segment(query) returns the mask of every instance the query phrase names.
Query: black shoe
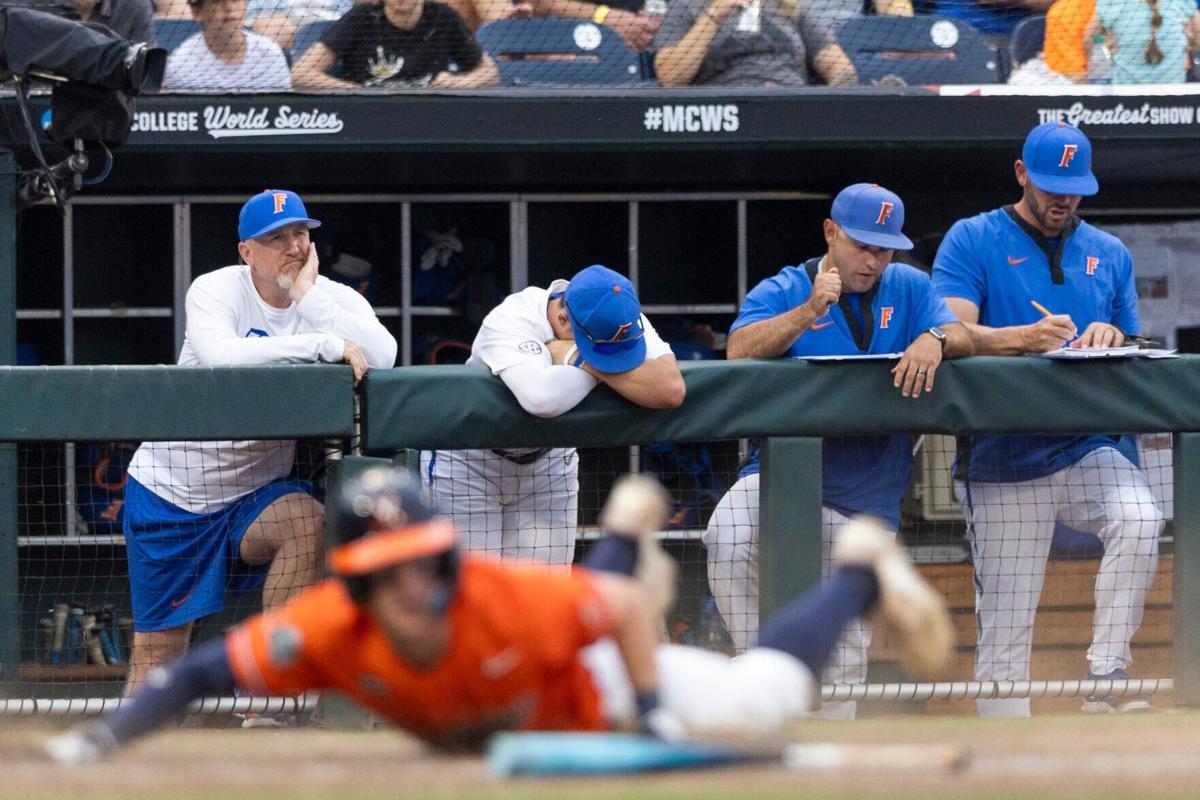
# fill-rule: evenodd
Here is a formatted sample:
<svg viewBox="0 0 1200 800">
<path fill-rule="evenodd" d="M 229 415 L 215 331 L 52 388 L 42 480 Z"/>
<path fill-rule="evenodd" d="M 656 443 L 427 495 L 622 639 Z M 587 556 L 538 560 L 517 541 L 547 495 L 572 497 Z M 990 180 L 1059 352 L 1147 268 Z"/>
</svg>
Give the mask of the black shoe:
<svg viewBox="0 0 1200 800">
<path fill-rule="evenodd" d="M 168 52 L 164 49 L 143 42 L 133 44 L 127 53 L 125 60 L 125 68 L 130 94 L 156 94 L 161 90 Z"/>
</svg>

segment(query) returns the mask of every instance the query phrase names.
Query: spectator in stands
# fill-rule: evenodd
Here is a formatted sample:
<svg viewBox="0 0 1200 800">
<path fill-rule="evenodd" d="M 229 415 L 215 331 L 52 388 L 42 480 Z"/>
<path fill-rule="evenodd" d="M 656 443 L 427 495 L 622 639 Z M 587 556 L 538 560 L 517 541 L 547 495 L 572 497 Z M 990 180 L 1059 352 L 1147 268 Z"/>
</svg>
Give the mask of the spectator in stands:
<svg viewBox="0 0 1200 800">
<path fill-rule="evenodd" d="M 747 86 L 795 86 L 809 83 L 809 54 L 818 76 L 829 85 L 857 84 L 858 78 L 852 62 L 836 41 L 833 28 L 816 16 L 804 12 L 795 0 L 671 0 L 662 26 L 654 41 L 656 75 L 663 86 L 700 85 Z"/>
<path fill-rule="evenodd" d="M 446 4 L 460 16 L 472 33 L 484 24 L 496 20 L 514 18 L 531 18 L 535 13 L 533 0 L 447 0 Z"/>
<path fill-rule="evenodd" d="M 484 54 L 463 21 L 453 9 L 435 0 L 382 0 L 381 5 L 358 5 L 335 23 L 293 68 L 292 75 L 297 89 L 344 89 L 385 86 L 401 88 L 439 87 L 466 88 L 495 85 L 498 81 L 498 71 L 492 59 Z M 337 65 L 341 77 L 330 76 L 329 69 Z"/>
<path fill-rule="evenodd" d="M 1088 41 L 1086 36 L 1091 21 L 1095 15 L 1096 0 L 1055 0 L 1047 12 L 1043 54 L 1046 67 L 1074 82 L 1081 83 L 1086 80 Z"/>
<path fill-rule="evenodd" d="M 629 47 L 637 51 L 645 50 L 650 47 L 663 21 L 664 2 L 644 3 L 644 0 L 614 0 L 609 3 L 594 3 L 577 0 L 534 0 L 535 15 L 585 19 L 610 27 L 619 34 Z"/>
<path fill-rule="evenodd" d="M 152 14 L 154 18 L 173 19 L 191 19 L 191 11 L 187 0 L 153 0 L 152 5 Z"/>
<path fill-rule="evenodd" d="M 300 26 L 312 22 L 337 20 L 355 5 L 355 0 L 247 0 L 247 19 L 253 31 L 274 41 L 286 51 L 292 49 L 295 35 Z M 358 0 L 362 2 L 373 2 L 373 0 Z"/>
<path fill-rule="evenodd" d="M 863 3 L 858 0 L 810 0 L 804 7 L 806 14 L 814 15 L 826 24 L 836 27 L 851 18 L 863 15 Z M 914 13 L 913 0 L 871 0 L 870 6 L 876 15 L 911 17 Z"/>
<path fill-rule="evenodd" d="M 1200 13 L 1194 0 L 1096 0 L 1096 14 L 1088 25 L 1085 41 L 1103 30 L 1113 42 L 1113 66 L 1112 83 L 1117 84 L 1180 83 L 1186 82 L 1189 68 L 1188 49 L 1200 47 Z"/>
<path fill-rule="evenodd" d="M 103 24 L 120 37 L 134 41 L 154 42 L 150 18 L 151 8 L 147 0 L 74 0 L 74 5 L 81 21 Z"/>
<path fill-rule="evenodd" d="M 246 13 L 246 0 L 189 0 L 193 18 L 201 27 L 201 31 L 188 39 L 168 57 L 164 86 L 166 90 L 219 91 L 290 91 L 292 87 L 286 59 L 281 48 L 269 39 L 242 29 Z"/>
<path fill-rule="evenodd" d="M 1053 0 L 938 0 L 935 14 L 960 20 L 969 24 L 993 44 L 1006 48 L 1008 38 L 1017 24 L 1022 20 L 1032 14 L 1045 13 Z"/>
</svg>

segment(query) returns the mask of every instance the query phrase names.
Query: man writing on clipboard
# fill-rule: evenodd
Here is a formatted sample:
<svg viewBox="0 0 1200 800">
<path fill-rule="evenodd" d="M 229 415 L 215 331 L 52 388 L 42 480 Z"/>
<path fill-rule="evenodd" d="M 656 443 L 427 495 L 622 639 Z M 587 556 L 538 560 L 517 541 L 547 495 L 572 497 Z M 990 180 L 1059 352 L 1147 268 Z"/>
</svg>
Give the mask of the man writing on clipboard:
<svg viewBox="0 0 1200 800">
<path fill-rule="evenodd" d="M 823 226 L 827 252 L 798 266 L 788 266 L 750 291 L 728 336 L 728 359 L 903 353 L 892 372 L 895 387 L 912 399 L 934 388 L 934 374 L 943 357 L 970 356 L 974 348 L 972 336 L 934 292 L 928 276 L 912 266 L 890 263 L 895 251 L 913 247 L 902 231 L 905 214 L 903 202 L 895 193 L 875 184 L 859 183 L 840 191 Z M 830 544 L 852 515 L 863 513 L 878 516 L 891 531 L 898 529 L 900 500 L 908 486 L 912 468 L 911 442 L 907 434 L 864 437 L 826 437 L 823 448 L 823 573 L 828 578 Z M 757 567 L 759 460 L 755 447 L 737 480 L 715 509 L 705 534 L 710 587 L 739 653 L 755 645 L 758 629 L 758 578 Z M 824 674 L 825 683 L 862 683 L 865 679 L 869 630 L 858 620 L 847 629 Z M 821 715 L 833 718 L 853 718 L 855 703 L 825 703 Z"/>
<path fill-rule="evenodd" d="M 978 628 L 975 677 L 980 681 L 1029 680 L 1033 624 L 1056 522 L 1098 535 L 1106 550 L 1096 579 L 1096 609 L 1086 678 L 1126 679 L 1132 658 L 1129 643 L 1141 624 L 1146 595 L 1156 574 L 1158 539 L 1164 520 L 1144 475 L 1136 465 L 1135 437 L 1115 435 L 1035 436 L 965 436 L 960 442 L 957 476 L 974 559 Z M 1015 355 L 1073 348 L 1117 347 L 1140 329 L 1131 255 L 1119 239 L 1080 220 L 1075 213 L 1082 197 L 1097 194 L 1098 183 L 1091 171 L 1092 146 L 1080 129 L 1061 123 L 1043 123 L 1029 133 L 1013 169 L 1024 194 L 1018 203 L 955 222 L 940 246 L 933 269 L 934 287 L 976 336 L 980 355 Z M 1147 699 L 1087 696 L 1082 707 L 1088 713 L 1148 709 Z M 976 705 L 983 716 L 1029 716 L 1029 699 L 980 699 Z"/>
</svg>

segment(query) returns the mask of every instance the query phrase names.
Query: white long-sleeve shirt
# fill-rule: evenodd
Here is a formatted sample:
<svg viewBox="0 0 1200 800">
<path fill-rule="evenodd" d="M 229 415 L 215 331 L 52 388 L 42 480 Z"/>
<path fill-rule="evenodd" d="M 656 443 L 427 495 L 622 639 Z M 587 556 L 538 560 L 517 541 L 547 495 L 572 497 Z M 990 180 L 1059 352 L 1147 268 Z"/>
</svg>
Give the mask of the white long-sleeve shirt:
<svg viewBox="0 0 1200 800">
<path fill-rule="evenodd" d="M 300 301 L 282 309 L 269 306 L 255 290 L 248 265 L 233 265 L 202 275 L 194 281 L 186 296 L 186 337 L 177 363 L 183 366 L 211 366 L 341 361 L 346 339 L 360 344 L 371 368 L 393 367 L 398 349 L 395 339 L 377 319 L 369 302 L 354 290 L 321 276 Z M 290 472 L 295 452 L 295 441 L 226 441 L 192 442 L 144 442 L 132 459 L 128 474 L 162 499 L 193 513 L 210 513 Z M 280 406 L 280 413 L 303 413 L 302 403 Z"/>
<path fill-rule="evenodd" d="M 556 417 L 575 407 L 599 382 L 586 371 L 569 365 L 554 365 L 549 350 L 542 344 L 555 338 L 547 313 L 550 294 L 565 290 L 568 282 L 559 278 L 546 289 L 530 287 L 510 295 L 486 316 L 474 341 L 468 364 L 484 364 L 500 377 L 526 411 L 538 417 Z M 672 352 L 643 314 L 641 319 L 647 348 L 646 359 L 656 359 Z"/>
</svg>

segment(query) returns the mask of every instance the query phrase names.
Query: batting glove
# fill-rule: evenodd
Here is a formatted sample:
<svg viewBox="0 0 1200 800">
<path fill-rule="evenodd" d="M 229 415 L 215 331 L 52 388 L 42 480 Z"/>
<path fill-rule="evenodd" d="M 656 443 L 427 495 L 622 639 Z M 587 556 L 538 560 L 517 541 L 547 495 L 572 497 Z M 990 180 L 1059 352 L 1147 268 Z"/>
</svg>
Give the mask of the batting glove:
<svg viewBox="0 0 1200 800">
<path fill-rule="evenodd" d="M 668 742 L 676 743 L 687 739 L 686 727 L 677 715 L 660 704 L 657 690 L 647 690 L 637 693 L 638 721 L 638 732 Z"/>
</svg>

